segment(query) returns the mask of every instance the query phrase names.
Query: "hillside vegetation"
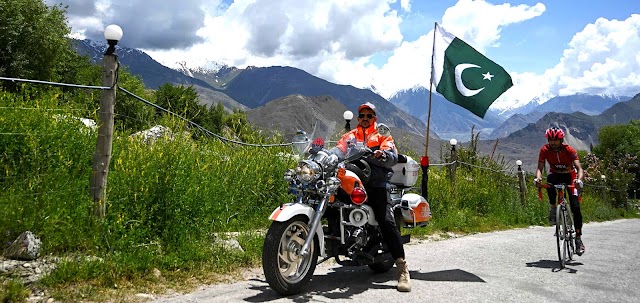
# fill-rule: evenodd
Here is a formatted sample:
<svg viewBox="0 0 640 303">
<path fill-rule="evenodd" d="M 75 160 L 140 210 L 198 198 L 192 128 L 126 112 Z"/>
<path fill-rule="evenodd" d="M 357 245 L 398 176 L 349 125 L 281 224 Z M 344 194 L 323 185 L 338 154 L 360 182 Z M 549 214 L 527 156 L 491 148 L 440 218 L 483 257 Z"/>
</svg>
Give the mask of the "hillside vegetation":
<svg viewBox="0 0 640 303">
<path fill-rule="evenodd" d="M 259 267 L 264 229 L 270 225 L 268 217 L 272 210 L 290 199 L 282 173 L 295 165 L 290 146 L 257 146 L 287 142 L 277 134 L 266 133 L 251 127 L 242 111 L 227 113 L 219 106 L 201 107 L 192 87 L 165 85 L 154 91 L 146 89 L 140 80 L 124 70 L 119 70 L 119 86 L 176 113 L 168 114 L 118 91 L 116 102 L 116 127 L 107 186 L 106 218 L 92 217 L 92 200 L 89 195 L 89 183 L 98 134 L 94 128 L 86 126 L 80 118 L 97 119 L 99 92 L 87 89 L 63 88 L 46 85 L 0 81 L 0 249 L 24 231 L 31 231 L 42 240 L 42 256 L 56 256 L 56 268 L 34 283 L 25 283 L 21 277 L 0 273 L 0 301 L 21 303 L 32 291 L 43 289 L 57 300 L 68 302 L 89 301 L 127 301 L 134 292 L 163 293 L 169 289 L 180 290 L 237 276 L 240 268 Z M 547 202 L 539 202 L 528 174 L 526 200 L 521 204 L 515 168 L 497 156 L 492 158 L 477 154 L 476 141 L 458 151 L 456 165 L 432 166 L 429 171 L 429 200 L 434 217 L 428 227 L 402 231 L 417 237 L 455 233 L 469 233 L 546 224 Z M 637 200 L 630 200 L 628 193 L 637 186 L 637 155 L 640 150 L 639 125 L 633 123 L 603 130 L 599 155 L 582 155 L 589 175 L 582 202 L 586 222 L 636 216 Z M 17 75 L 9 74 L 11 61 L 0 61 L 2 75 L 100 86 L 101 67 L 90 65 L 87 60 L 70 55 L 49 60 L 62 60 L 65 73 L 59 67 L 40 73 L 53 64 L 22 65 L 32 70 Z M 28 28 L 35 19 L 64 24 L 64 15 L 59 7 L 48 8 L 38 0 L 5 1 L 9 15 L 0 15 L 0 25 L 7 21 Z M 150 141 L 132 134 L 155 125 L 164 125 L 172 133 Z M 0 49 L 13 58 L 29 57 L 34 49 L 18 43 L 16 48 Z M 244 251 L 231 249 L 221 241 L 231 237 L 236 238 Z M 440 163 L 451 162 L 449 147 L 443 147 Z M 234 142 L 223 140 L 193 125 L 193 121 L 223 138 L 232 138 Z M 62 30 L 49 34 L 65 36 L 64 26 L 51 26 Z M 597 178 L 601 173 L 609 176 L 606 183 Z M 68 47 L 66 40 L 54 40 Z M 192 122 L 178 118 L 177 113 Z"/>
<path fill-rule="evenodd" d="M 107 215 L 103 222 L 91 216 L 92 203 L 88 188 L 97 133 L 72 117 L 75 111 L 60 104 L 61 94 L 44 94 L 32 99 L 21 93 L 2 92 L 0 96 L 0 156 L 2 170 L 0 204 L 0 243 L 10 242 L 22 231 L 31 230 L 43 240 L 43 255 L 67 256 L 53 272 L 34 286 L 48 288 L 55 297 L 73 301 L 90 296 L 96 301 L 104 300 L 115 292 L 149 291 L 153 289 L 195 283 L 212 283 L 241 267 L 259 267 L 262 241 L 260 231 L 269 226 L 268 216 L 278 205 L 289 200 L 282 174 L 296 162 L 281 155 L 290 153 L 290 147 L 255 147 L 226 143 L 214 138 L 197 136 L 179 120 L 166 117 L 160 121 L 172 129 L 175 135 L 148 142 L 120 131 L 115 134 L 112 163 L 108 181 Z M 430 168 L 429 200 L 434 216 L 431 225 L 425 228 L 404 231 L 420 237 L 447 232 L 466 233 L 546 224 L 546 202 L 539 202 L 534 188 L 529 186 L 525 205 L 520 203 L 517 179 L 513 168 L 475 153 L 472 147 L 458 150 L 459 163 L 453 183 L 448 166 Z M 608 191 L 607 201 L 603 201 L 602 189 L 593 181 L 585 190 L 582 206 L 586 221 L 606 220 L 635 215 L 630 206 L 617 203 L 612 191 Z M 239 232 L 238 240 L 245 252 L 229 250 L 217 240 L 225 238 L 226 232 Z M 246 136 L 247 141 L 266 142 L 256 132 L 255 139 Z M 151 275 L 155 270 L 162 273 L 162 282 Z M 442 161 L 447 161 L 450 155 L 445 151 Z"/>
</svg>

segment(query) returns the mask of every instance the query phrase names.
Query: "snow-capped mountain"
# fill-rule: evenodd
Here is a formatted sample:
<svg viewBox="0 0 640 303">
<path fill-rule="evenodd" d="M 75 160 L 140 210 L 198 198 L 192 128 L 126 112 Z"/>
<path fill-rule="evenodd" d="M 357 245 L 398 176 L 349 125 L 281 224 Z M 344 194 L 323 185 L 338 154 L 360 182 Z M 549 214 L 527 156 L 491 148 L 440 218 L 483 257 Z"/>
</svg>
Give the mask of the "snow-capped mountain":
<svg viewBox="0 0 640 303">
<path fill-rule="evenodd" d="M 431 95 L 432 103 L 430 128 L 442 138 L 454 138 L 463 142 L 470 138 L 472 127 L 475 133 L 479 132 L 482 139 L 488 138 L 493 139 L 506 136 L 536 121 L 549 112 L 566 113 L 581 112 L 588 115 L 598 115 L 618 102 L 630 100 L 631 96 L 599 95 L 577 94 L 568 96 L 555 96 L 551 98 L 547 95 L 541 95 L 527 102 L 523 102 L 518 106 L 503 106 L 499 109 L 490 106 L 483 120 L 467 110 L 445 99 L 438 92 Z M 398 92 L 390 98 L 390 102 L 427 123 L 428 113 L 429 90 L 421 85 L 408 90 Z"/>
<path fill-rule="evenodd" d="M 192 77 L 196 74 L 215 74 L 219 72 L 222 68 L 227 68 L 229 67 L 225 64 L 213 61 L 211 61 L 204 65 L 197 66 L 193 66 L 185 61 L 178 61 L 174 69 L 187 75 Z"/>
<path fill-rule="evenodd" d="M 488 135 L 506 119 L 499 116 L 494 112 L 488 111 L 483 119 L 475 115 L 466 109 L 447 100 L 438 93 L 432 93 L 431 98 L 430 130 L 438 134 L 441 138 L 446 139 L 454 138 L 462 142 L 469 140 L 472 127 L 476 133 L 478 132 Z M 417 86 L 410 89 L 398 92 L 391 97 L 389 101 L 395 105 L 426 123 L 429 116 L 429 90 L 422 86 Z"/>
<path fill-rule="evenodd" d="M 534 110 L 535 108 L 549 100 L 555 96 L 545 94 L 543 95 L 537 96 L 532 99 L 528 101 L 522 101 L 516 100 L 511 104 L 505 104 L 504 102 L 501 104 L 493 104 L 488 110 L 491 111 L 502 117 L 508 118 L 516 114 L 526 114 Z"/>
<path fill-rule="evenodd" d="M 378 89 L 374 86 L 363 89 L 344 90 L 352 86 L 337 85 L 307 74 L 298 69 L 277 67 L 266 68 L 248 67 L 242 70 L 212 61 L 200 66 L 194 66 L 186 62 L 177 62 L 172 69 L 162 65 L 140 50 L 116 46 L 120 62 L 129 68 L 132 73 L 141 76 L 148 87 L 156 88 L 165 83 L 173 83 L 193 85 L 206 91 L 207 100 L 222 100 L 226 108 L 252 108 L 288 94 L 332 95 L 350 108 L 357 106 L 357 102 L 380 100 L 381 104 L 386 100 L 377 93 Z M 445 99 L 439 93 L 433 93 L 431 97 L 430 131 L 445 139 L 455 138 L 461 142 L 467 141 L 471 135 L 471 129 L 480 134 L 481 139 L 503 137 L 526 126 L 541 115 L 550 112 L 570 113 L 578 111 L 588 115 L 599 114 L 614 104 L 630 99 L 625 96 L 595 95 L 579 94 L 570 96 L 554 97 L 543 95 L 528 101 L 490 107 L 483 120 L 467 110 Z M 393 123 L 417 133 L 425 132 L 420 125 L 427 122 L 429 107 L 429 90 L 423 86 L 416 86 L 410 89 L 396 92 L 388 101 L 409 114 Z M 88 55 L 95 63 L 100 61 L 106 48 L 106 44 L 89 40 L 76 40 L 78 52 Z M 521 114 L 503 126 L 507 118 L 516 114 Z M 403 116 L 394 114 L 387 118 Z"/>
</svg>

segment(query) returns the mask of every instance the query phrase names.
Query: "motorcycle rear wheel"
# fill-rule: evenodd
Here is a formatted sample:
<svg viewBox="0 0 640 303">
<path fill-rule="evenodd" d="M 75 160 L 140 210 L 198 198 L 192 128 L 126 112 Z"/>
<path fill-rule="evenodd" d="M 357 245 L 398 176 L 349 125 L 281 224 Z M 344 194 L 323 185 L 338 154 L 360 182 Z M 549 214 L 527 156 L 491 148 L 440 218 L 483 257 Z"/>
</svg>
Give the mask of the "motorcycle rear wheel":
<svg viewBox="0 0 640 303">
<path fill-rule="evenodd" d="M 311 246 L 307 255 L 303 256 L 299 254 L 305 240 L 309 234 L 310 228 L 307 223 L 309 218 L 303 216 L 296 216 L 285 222 L 278 222 L 274 221 L 268 231 L 264 242 L 262 258 L 263 270 L 266 280 L 272 289 L 282 295 L 290 295 L 299 293 L 312 277 L 317 264 L 318 254 L 318 244 L 316 238 Z"/>
<path fill-rule="evenodd" d="M 370 264 L 368 266 L 371 270 L 377 273 L 384 273 L 389 271 L 394 265 L 396 261 L 391 258 L 382 262 Z M 404 220 L 400 209 L 396 208 L 394 211 L 394 216 L 396 227 L 401 234 L 402 228 L 404 225 Z"/>
</svg>

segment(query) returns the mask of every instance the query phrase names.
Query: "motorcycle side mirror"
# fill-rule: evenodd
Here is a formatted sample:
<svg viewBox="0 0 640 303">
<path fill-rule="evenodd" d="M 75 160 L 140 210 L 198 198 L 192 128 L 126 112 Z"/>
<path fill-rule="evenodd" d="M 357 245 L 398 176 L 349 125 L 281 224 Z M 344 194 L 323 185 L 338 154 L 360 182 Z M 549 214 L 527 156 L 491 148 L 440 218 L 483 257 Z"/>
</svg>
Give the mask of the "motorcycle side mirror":
<svg viewBox="0 0 640 303">
<path fill-rule="evenodd" d="M 298 130 L 292 139 L 292 145 L 294 149 L 294 151 L 301 155 L 306 151 L 309 145 L 309 139 L 306 132 L 302 130 Z"/>
<path fill-rule="evenodd" d="M 390 136 L 391 134 L 390 128 L 385 124 L 383 123 L 379 123 L 377 126 L 378 133 L 383 136 L 386 137 Z"/>
<path fill-rule="evenodd" d="M 352 138 L 346 141 L 347 147 L 347 148 L 351 148 L 355 146 L 357 143 L 355 138 Z"/>
</svg>

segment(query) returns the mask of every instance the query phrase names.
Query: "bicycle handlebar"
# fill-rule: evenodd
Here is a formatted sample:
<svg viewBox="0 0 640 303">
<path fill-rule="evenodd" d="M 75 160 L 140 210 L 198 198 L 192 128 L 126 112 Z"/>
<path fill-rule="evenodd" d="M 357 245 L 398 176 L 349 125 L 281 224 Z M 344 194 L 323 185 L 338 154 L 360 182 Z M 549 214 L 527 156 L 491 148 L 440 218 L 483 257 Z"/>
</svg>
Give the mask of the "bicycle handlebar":
<svg viewBox="0 0 640 303">
<path fill-rule="evenodd" d="M 542 188 L 547 188 L 547 189 L 555 187 L 555 188 L 560 189 L 567 189 L 571 191 L 573 191 L 573 189 L 578 189 L 578 193 L 574 195 L 578 196 L 579 200 L 581 200 L 581 187 L 578 187 L 574 185 L 570 185 L 562 184 L 557 185 L 548 183 L 543 183 L 539 181 L 535 180 L 534 179 L 534 184 L 539 184 L 538 191 L 538 196 L 540 201 L 542 201 L 543 197 L 542 196 Z"/>
</svg>

